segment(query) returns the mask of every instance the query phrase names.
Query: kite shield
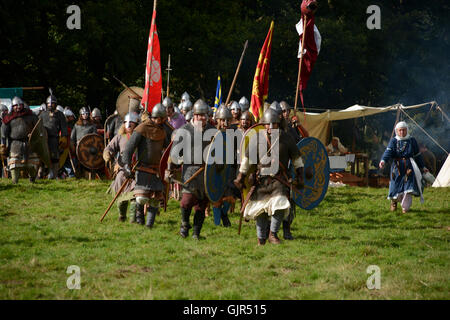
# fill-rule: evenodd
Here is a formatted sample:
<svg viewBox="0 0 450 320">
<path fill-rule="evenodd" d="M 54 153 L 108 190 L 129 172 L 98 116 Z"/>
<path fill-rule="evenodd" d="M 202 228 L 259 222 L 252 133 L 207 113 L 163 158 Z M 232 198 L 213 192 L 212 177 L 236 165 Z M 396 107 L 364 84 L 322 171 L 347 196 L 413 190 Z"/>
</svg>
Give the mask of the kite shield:
<svg viewBox="0 0 450 320">
<path fill-rule="evenodd" d="M 48 146 L 48 137 L 47 132 L 43 124 L 41 119 L 39 119 L 30 134 L 28 143 L 30 147 L 31 151 L 36 153 L 41 161 L 48 167 L 50 168 L 51 166 L 50 152 Z"/>
<path fill-rule="evenodd" d="M 209 146 L 206 162 L 204 177 L 205 192 L 211 202 L 217 202 L 222 198 L 225 191 L 233 169 L 232 166 L 226 165 L 226 132 L 218 130 Z M 216 160 L 221 157 L 223 164 L 217 164 Z M 215 139 L 220 139 L 219 134 L 221 136 L 223 143 Z M 222 148 L 222 155 L 220 155 L 220 151 L 216 148 Z"/>
<path fill-rule="evenodd" d="M 103 168 L 105 164 L 103 157 L 104 142 L 102 137 L 98 134 L 92 133 L 85 136 L 79 141 L 77 146 L 76 153 L 77 157 L 81 164 L 89 169 L 93 170 L 97 170 Z"/>
<path fill-rule="evenodd" d="M 304 190 L 300 193 L 293 192 L 293 198 L 296 204 L 303 209 L 310 210 L 318 206 L 325 196 L 329 183 L 329 169 L 330 169 L 328 156 L 324 145 L 317 138 L 311 137 L 307 137 L 298 142 L 297 146 L 300 152 L 304 165 Z"/>
</svg>

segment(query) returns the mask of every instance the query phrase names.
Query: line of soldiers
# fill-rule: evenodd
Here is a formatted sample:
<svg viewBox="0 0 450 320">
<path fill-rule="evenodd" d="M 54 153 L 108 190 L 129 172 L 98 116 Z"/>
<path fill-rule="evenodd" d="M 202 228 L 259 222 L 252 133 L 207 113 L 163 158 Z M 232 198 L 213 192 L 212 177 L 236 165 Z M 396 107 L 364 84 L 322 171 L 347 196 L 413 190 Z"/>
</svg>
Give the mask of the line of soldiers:
<svg viewBox="0 0 450 320">
<path fill-rule="evenodd" d="M 77 144 L 86 134 L 93 133 L 103 134 L 103 127 L 100 110 L 95 107 L 91 114 L 88 109 L 84 107 L 80 109 L 80 117 L 75 124 L 75 114 L 68 108 L 63 108 L 57 104 L 57 99 L 52 93 L 41 106 L 35 114 L 20 97 L 13 97 L 11 111 L 4 105 L 0 105 L 1 113 L 0 149 L 2 177 L 7 178 L 9 170 L 13 183 L 17 183 L 20 176 L 20 171 L 24 171 L 29 177 L 30 181 L 34 182 L 36 178 L 40 179 L 47 175 L 48 179 L 56 179 L 61 176 L 74 177 L 75 166 L 81 168 L 77 162 L 75 149 Z M 46 131 L 49 161 L 46 165 L 41 162 L 38 155 L 29 144 L 30 134 L 40 119 Z"/>
<path fill-rule="evenodd" d="M 243 111 L 240 103 L 232 102 L 229 107 L 221 105 L 212 116 L 210 107 L 200 98 L 192 105 L 188 95 L 183 95 L 179 110 L 168 96 L 153 108 L 151 114 L 144 112 L 139 115 L 132 112 L 127 114 L 117 136 L 113 138 L 105 149 L 103 157 L 107 163 L 116 159 L 116 175 L 111 187 L 114 193 L 118 192 L 121 186 L 126 186 L 125 190 L 119 198 L 118 204 L 120 221 L 126 221 L 127 203 L 131 200 L 131 221 L 153 228 L 159 208 L 168 200 L 164 184 L 176 182 L 182 185 L 180 207 L 181 221 L 179 235 L 184 238 L 188 237 L 190 228 L 194 239 L 199 239 L 206 212 L 210 202 L 206 194 L 204 175 L 198 173 L 203 170 L 206 164 L 203 156 L 199 163 L 186 162 L 185 153 L 178 156 L 171 155 L 167 160 L 167 170 L 163 178 L 158 170 L 164 152 L 168 147 L 175 148 L 184 140 L 174 140 L 178 129 L 192 137 L 213 128 L 217 130 L 236 129 L 244 132 L 255 124 L 254 118 L 247 108 Z M 256 219 L 258 245 L 264 245 L 267 239 L 270 243 L 280 244 L 280 240 L 277 234 L 282 224 L 284 239 L 293 240 L 290 229 L 294 216 L 293 204 L 288 187 L 278 180 L 289 181 L 299 189 L 303 188 L 303 163 L 296 145 L 304 134 L 290 118 L 290 106 L 285 102 L 278 103 L 274 101 L 266 111 L 260 122 L 265 126 L 265 139 L 257 143 L 278 143 L 272 140 L 272 130 L 280 128 L 279 145 L 279 170 L 270 176 L 261 175 L 262 163 L 250 164 L 248 160 L 248 150 L 239 166 L 237 149 L 234 156 L 235 162 L 222 198 L 212 204 L 216 225 L 222 221 L 224 227 L 232 225 L 227 215 L 232 203 L 237 198 L 244 202 L 241 191 L 247 177 L 255 187 L 255 191 L 247 201 L 244 213 L 246 219 Z M 201 151 L 191 138 L 188 150 L 192 156 L 207 149 L 211 142 L 202 140 Z M 289 163 L 294 168 L 296 177 L 294 182 L 290 177 Z M 144 216 L 145 206 L 148 207 L 147 222 Z M 193 209 L 194 213 L 192 226 L 189 220 Z M 125 185 L 127 179 L 132 180 L 132 184 Z M 258 154 L 259 161 L 265 155 Z M 246 176 L 251 172 L 251 177 Z"/>
</svg>

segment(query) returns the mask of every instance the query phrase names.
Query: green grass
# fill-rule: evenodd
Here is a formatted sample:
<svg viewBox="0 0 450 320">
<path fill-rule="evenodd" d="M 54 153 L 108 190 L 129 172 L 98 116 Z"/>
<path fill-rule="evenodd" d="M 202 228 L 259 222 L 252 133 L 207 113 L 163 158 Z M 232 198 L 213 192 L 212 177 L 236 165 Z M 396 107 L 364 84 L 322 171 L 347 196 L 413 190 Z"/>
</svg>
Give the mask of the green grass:
<svg viewBox="0 0 450 320">
<path fill-rule="evenodd" d="M 318 208 L 310 211 L 298 210 L 293 226 L 294 241 L 284 241 L 280 246 L 269 244 L 257 248 L 254 222 L 243 223 L 241 235 L 237 235 L 238 213 L 231 215 L 232 228 L 214 227 L 212 216 L 205 219 L 201 241 L 179 237 L 179 204 L 174 201 L 170 201 L 168 212 L 161 212 L 152 230 L 133 224 L 119 222 L 115 205 L 103 222 L 98 221 L 111 199 L 106 193 L 108 182 L 78 180 L 49 182 L 40 181 L 33 185 L 24 179 L 14 187 L 10 181 L 0 180 L 0 299 L 450 299 L 449 205 L 450 189 L 426 188 L 425 194 L 426 201 L 423 205 L 414 197 L 412 211 L 405 215 L 390 212 L 386 189 L 348 187 L 330 188 L 325 199 Z M 81 290 L 70 290 L 66 288 L 67 268 L 70 264 L 81 267 Z M 365 271 L 370 264 L 381 268 L 381 290 L 368 290 L 365 284 L 369 275 Z"/>
</svg>

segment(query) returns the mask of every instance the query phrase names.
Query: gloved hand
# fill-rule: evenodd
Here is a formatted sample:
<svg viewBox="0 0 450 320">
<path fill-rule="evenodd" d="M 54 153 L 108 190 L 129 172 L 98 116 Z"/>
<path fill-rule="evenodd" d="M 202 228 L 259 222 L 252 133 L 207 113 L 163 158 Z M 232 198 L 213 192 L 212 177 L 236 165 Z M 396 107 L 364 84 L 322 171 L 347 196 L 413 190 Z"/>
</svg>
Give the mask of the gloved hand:
<svg viewBox="0 0 450 320">
<path fill-rule="evenodd" d="M 294 182 L 292 183 L 299 189 L 303 189 L 304 187 L 303 173 L 304 169 L 303 167 L 300 167 L 296 169 L 296 178 Z"/>
<path fill-rule="evenodd" d="M 66 136 L 61 136 L 59 139 L 59 148 L 62 149 L 66 149 L 68 145 L 68 140 Z"/>
<path fill-rule="evenodd" d="M 244 174 L 240 172 L 239 173 L 237 177 L 233 182 L 236 187 L 240 190 L 242 190 L 244 188 L 245 182 L 245 174 Z"/>
<path fill-rule="evenodd" d="M 2 144 L 0 144 L 0 155 L 5 156 L 7 156 L 7 150 L 6 145 Z"/>
<path fill-rule="evenodd" d="M 123 168 L 124 174 L 126 178 L 133 178 L 134 176 L 133 172 L 132 172 L 130 167 L 129 164 L 125 164 Z"/>
</svg>

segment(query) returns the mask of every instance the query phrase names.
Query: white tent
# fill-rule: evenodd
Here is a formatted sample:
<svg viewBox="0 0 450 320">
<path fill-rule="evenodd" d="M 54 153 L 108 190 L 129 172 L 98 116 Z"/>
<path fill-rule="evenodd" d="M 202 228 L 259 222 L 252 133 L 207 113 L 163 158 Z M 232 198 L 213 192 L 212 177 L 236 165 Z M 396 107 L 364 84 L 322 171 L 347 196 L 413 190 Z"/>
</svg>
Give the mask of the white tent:
<svg viewBox="0 0 450 320">
<path fill-rule="evenodd" d="M 404 109 L 412 109 L 421 107 L 436 103 L 437 102 L 429 102 L 418 105 L 408 106 L 404 106 L 401 104 L 397 104 L 385 107 L 372 107 L 355 105 L 343 110 L 335 111 L 328 110 L 328 111 L 321 113 L 313 113 L 307 112 L 305 121 L 305 116 L 302 112 L 298 111 L 296 113 L 298 119 L 308 132 L 310 136 L 318 138 L 325 146 L 328 141 L 328 137 L 329 127 L 332 121 L 349 119 L 374 115 L 380 113 L 391 111 L 395 111 L 399 108 Z"/>
<path fill-rule="evenodd" d="M 434 182 L 432 186 L 433 187 L 450 187 L 450 155 L 448 155 L 446 160 Z"/>
</svg>

